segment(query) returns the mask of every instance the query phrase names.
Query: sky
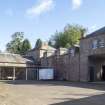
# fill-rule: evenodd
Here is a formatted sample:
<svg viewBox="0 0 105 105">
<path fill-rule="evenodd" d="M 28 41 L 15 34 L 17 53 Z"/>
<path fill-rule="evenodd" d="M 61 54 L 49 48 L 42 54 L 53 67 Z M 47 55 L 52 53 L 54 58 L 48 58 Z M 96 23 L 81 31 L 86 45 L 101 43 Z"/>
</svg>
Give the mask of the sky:
<svg viewBox="0 0 105 105">
<path fill-rule="evenodd" d="M 105 26 L 105 0 L 0 0 L 0 50 L 4 51 L 5 50 L 5 46 L 11 39 L 11 35 L 16 32 L 23 32 L 25 33 L 24 37 L 29 39 L 33 47 L 34 47 L 35 43 L 38 38 L 40 38 L 44 41 L 46 41 L 57 31 L 55 30 L 62 31 L 65 25 L 68 24 L 78 24 L 83 26 L 84 27 L 88 28 L 88 32 L 92 32 L 104 26 Z"/>
</svg>

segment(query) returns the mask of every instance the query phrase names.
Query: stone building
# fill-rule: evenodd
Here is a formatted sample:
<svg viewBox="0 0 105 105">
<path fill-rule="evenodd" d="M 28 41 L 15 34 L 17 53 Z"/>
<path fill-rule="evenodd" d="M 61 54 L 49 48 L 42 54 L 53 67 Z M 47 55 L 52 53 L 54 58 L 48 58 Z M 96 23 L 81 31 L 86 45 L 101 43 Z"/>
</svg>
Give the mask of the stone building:
<svg viewBox="0 0 105 105">
<path fill-rule="evenodd" d="M 68 49 L 61 48 L 55 51 L 55 55 L 54 53 L 53 55 L 48 57 L 46 56 L 45 55 L 42 59 L 41 57 L 41 65 L 45 66 L 54 67 L 55 71 L 55 78 L 59 80 L 63 80 L 78 81 L 105 81 L 105 27 L 102 28 L 86 36 L 81 38 L 80 41 L 80 47 L 78 46 L 74 46 L 67 50 Z"/>
<path fill-rule="evenodd" d="M 105 81 L 105 27 L 102 28 L 88 35 L 80 40 L 80 80 L 83 81 Z"/>
<path fill-rule="evenodd" d="M 44 42 L 43 41 L 41 48 L 38 49 L 34 48 L 32 50 L 28 51 L 26 55 L 28 56 L 32 56 L 35 61 L 36 64 L 37 62 L 37 66 L 38 65 L 42 64 L 40 63 L 40 59 L 45 55 L 45 57 L 47 52 L 47 56 L 51 56 L 53 53 L 54 55 L 54 53 L 56 49 L 48 45 L 48 43 Z"/>
</svg>

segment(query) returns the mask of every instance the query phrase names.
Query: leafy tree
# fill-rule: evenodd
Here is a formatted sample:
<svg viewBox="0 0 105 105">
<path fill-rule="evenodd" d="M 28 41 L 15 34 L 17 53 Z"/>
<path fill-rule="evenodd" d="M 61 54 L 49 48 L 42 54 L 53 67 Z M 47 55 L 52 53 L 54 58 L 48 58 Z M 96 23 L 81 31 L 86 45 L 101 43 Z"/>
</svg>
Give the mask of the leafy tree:
<svg viewBox="0 0 105 105">
<path fill-rule="evenodd" d="M 68 48 L 70 48 L 70 44 L 68 42 L 65 47 Z"/>
<path fill-rule="evenodd" d="M 81 33 L 81 37 L 85 37 L 84 36 L 86 33 L 88 29 L 84 28 L 82 28 L 80 29 Z"/>
<path fill-rule="evenodd" d="M 66 25 L 66 27 L 65 27 L 63 32 L 56 32 L 52 37 L 49 42 L 50 42 L 50 45 L 53 40 L 55 43 L 53 46 L 56 48 L 63 47 L 67 48 L 74 45 L 75 44 L 79 44 L 79 41 L 82 36 L 83 36 L 86 31 L 86 29 L 81 26 L 77 25 Z"/>
<path fill-rule="evenodd" d="M 27 51 L 29 51 L 27 50 L 31 48 L 30 45 L 29 41 L 27 40 L 28 39 L 24 40 L 24 33 L 22 32 L 17 32 L 12 35 L 12 39 L 8 44 L 7 42 L 6 49 L 7 51 L 11 53 L 19 54 L 23 54 Z M 26 49 L 26 47 L 27 47 L 27 48 Z"/>
<path fill-rule="evenodd" d="M 24 33 L 22 32 L 17 32 L 12 35 L 12 39 L 8 44 L 7 42 L 6 49 L 7 51 L 11 53 L 15 53 L 20 54 L 21 52 L 21 48 L 23 40 L 24 36 L 23 38 Z"/>
<path fill-rule="evenodd" d="M 31 49 L 31 45 L 28 39 L 25 39 L 22 44 L 22 47 L 21 51 L 22 49 L 22 54 L 27 54 L 25 53 Z"/>
<path fill-rule="evenodd" d="M 41 48 L 42 44 L 42 40 L 41 39 L 37 39 L 35 46 L 36 50 L 37 49 Z"/>
</svg>

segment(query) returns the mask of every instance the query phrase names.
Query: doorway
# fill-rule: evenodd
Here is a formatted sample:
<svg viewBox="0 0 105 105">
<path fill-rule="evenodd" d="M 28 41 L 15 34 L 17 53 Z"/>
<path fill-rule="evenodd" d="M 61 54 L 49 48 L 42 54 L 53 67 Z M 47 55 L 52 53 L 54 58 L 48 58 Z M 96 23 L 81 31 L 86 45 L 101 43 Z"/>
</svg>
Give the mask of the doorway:
<svg viewBox="0 0 105 105">
<path fill-rule="evenodd" d="M 102 66 L 102 73 L 101 80 L 104 81 L 105 81 L 105 66 Z"/>
<path fill-rule="evenodd" d="M 94 77 L 95 73 L 94 74 L 95 70 L 94 72 L 94 67 L 89 67 L 89 72 L 90 76 L 89 81 L 92 82 L 94 81 Z"/>
</svg>

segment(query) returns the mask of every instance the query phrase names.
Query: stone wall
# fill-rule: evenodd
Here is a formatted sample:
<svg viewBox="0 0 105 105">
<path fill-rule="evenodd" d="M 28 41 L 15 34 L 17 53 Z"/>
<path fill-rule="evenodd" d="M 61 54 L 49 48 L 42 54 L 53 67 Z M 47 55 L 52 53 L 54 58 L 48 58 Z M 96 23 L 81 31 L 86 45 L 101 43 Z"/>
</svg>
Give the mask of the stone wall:
<svg viewBox="0 0 105 105">
<path fill-rule="evenodd" d="M 69 53 L 61 55 L 55 55 L 48 57 L 43 57 L 41 60 L 41 64 L 42 66 L 53 67 L 55 70 L 55 79 L 60 80 L 64 80 L 75 81 L 79 81 L 80 79 L 79 75 L 80 76 L 79 72 L 80 74 L 80 68 L 79 59 L 80 61 L 79 57 L 79 53 L 74 52 L 76 53 L 72 56 L 70 53 Z"/>
<path fill-rule="evenodd" d="M 42 58 L 41 60 L 41 64 L 44 66 L 54 67 L 55 69 L 55 75 L 56 79 L 63 80 L 78 81 L 82 81 L 87 82 L 85 81 L 90 81 L 90 68 L 93 67 L 94 69 L 94 76 L 93 74 L 94 81 L 101 80 L 100 73 L 101 75 L 102 69 L 102 65 L 104 65 L 105 57 L 105 34 L 99 34 L 101 35 L 97 35 L 89 37 L 82 38 L 80 41 L 80 46 L 79 51 L 76 51 L 77 47 L 71 48 L 66 54 L 66 49 L 58 49 L 55 54 L 55 55 L 48 57 L 47 56 Z M 96 39 L 98 43 L 97 45 L 97 48 L 93 48 L 93 43 Z M 75 51 L 72 50 L 75 49 Z"/>
</svg>

